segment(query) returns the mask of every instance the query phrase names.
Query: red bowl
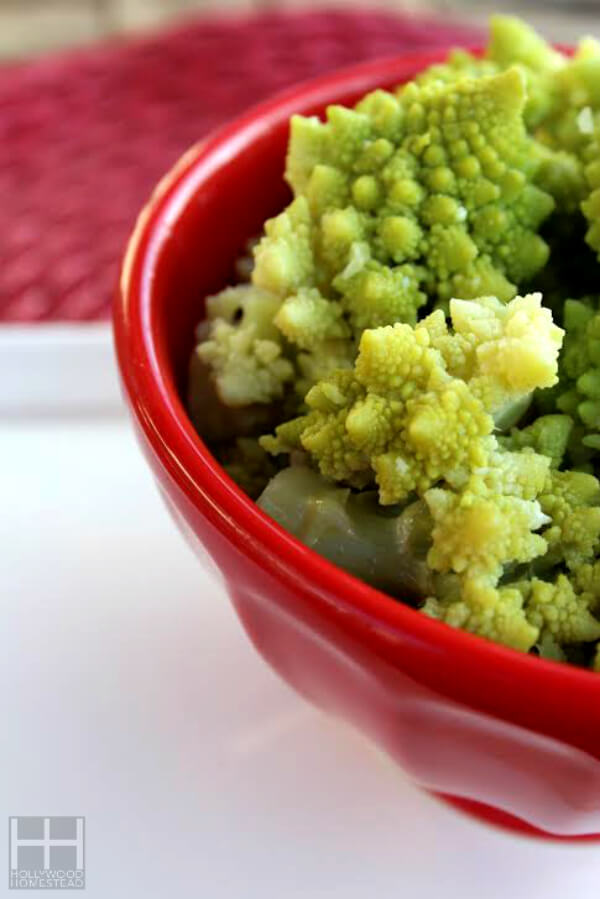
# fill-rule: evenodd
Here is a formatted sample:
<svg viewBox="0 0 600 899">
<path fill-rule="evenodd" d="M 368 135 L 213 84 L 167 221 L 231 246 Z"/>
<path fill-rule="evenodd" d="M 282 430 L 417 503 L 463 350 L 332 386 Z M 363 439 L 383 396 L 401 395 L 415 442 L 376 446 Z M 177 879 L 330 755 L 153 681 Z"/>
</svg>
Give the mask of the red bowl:
<svg viewBox="0 0 600 899">
<path fill-rule="evenodd" d="M 367 586 L 315 554 L 273 522 L 229 480 L 191 425 L 182 398 L 195 325 L 202 318 L 204 298 L 231 280 L 233 262 L 247 238 L 284 205 L 289 195 L 282 178 L 290 114 L 319 114 L 332 102 L 351 104 L 368 91 L 401 83 L 443 55 L 437 52 L 368 63 L 304 84 L 256 108 L 191 149 L 160 185 L 140 216 L 126 253 L 113 317 L 120 372 L 139 439 L 172 514 L 196 549 L 219 568 L 243 625 L 260 653 L 289 684 L 317 705 L 352 722 L 395 758 L 416 782 L 483 817 L 526 831 L 566 837 L 600 835 L 600 676 L 516 652 L 441 624 Z"/>
</svg>

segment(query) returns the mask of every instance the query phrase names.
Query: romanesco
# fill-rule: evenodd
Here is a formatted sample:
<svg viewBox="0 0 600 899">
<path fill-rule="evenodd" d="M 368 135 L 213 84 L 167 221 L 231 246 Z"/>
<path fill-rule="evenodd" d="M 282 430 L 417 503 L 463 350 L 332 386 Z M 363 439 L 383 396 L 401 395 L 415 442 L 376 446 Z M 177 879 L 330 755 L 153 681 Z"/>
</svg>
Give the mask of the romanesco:
<svg viewBox="0 0 600 899">
<path fill-rule="evenodd" d="M 421 78 L 426 81 L 438 78 L 450 83 L 467 73 L 472 77 L 483 77 L 516 66 L 522 73 L 527 84 L 526 125 L 536 146 L 531 155 L 539 159 L 534 183 L 553 196 L 559 208 L 572 212 L 580 206 L 589 223 L 587 241 L 596 251 L 600 253 L 600 165 L 598 161 L 600 147 L 600 42 L 589 38 L 582 40 L 571 58 L 557 51 L 524 23 L 511 17 L 494 17 L 491 24 L 491 37 L 485 60 L 479 60 L 467 54 L 455 54 L 445 66 L 434 67 Z"/>
<path fill-rule="evenodd" d="M 472 301 L 450 301 L 450 313 L 455 332 L 450 334 L 440 309 L 413 327 L 403 323 L 363 331 L 354 370 L 339 371 L 313 387 L 305 397 L 309 412 L 294 424 L 296 441 L 310 454 L 324 476 L 359 487 L 376 480 L 383 505 L 401 502 L 414 490 L 421 494 L 442 478 L 455 482 L 467 473 L 488 465 L 495 447 L 494 416 L 505 417 L 507 407 L 525 398 L 536 388 L 554 385 L 562 331 L 553 324 L 549 311 L 542 307 L 539 294 L 515 298 L 506 306 L 493 297 Z M 288 430 L 277 429 L 275 438 L 263 438 L 263 446 L 273 453 L 290 451 Z"/>
<path fill-rule="evenodd" d="M 352 108 L 330 106 L 323 117 L 292 117 L 285 175 L 294 199 L 248 247 L 238 266 L 241 283 L 209 298 L 190 367 L 188 402 L 192 419 L 230 475 L 281 525 L 337 565 L 441 621 L 521 651 L 600 670 L 600 382 L 600 302 L 597 288 L 600 251 L 600 43 L 586 38 L 569 57 L 515 18 L 494 17 L 488 46 L 482 57 L 460 49 L 394 91 L 374 90 Z"/>
<path fill-rule="evenodd" d="M 433 544 L 429 554 L 429 564 L 436 571 L 468 575 L 469 579 L 488 579 L 494 583 L 498 581 L 507 563 L 525 563 L 545 553 L 547 544 L 543 537 L 533 532 L 549 521 L 537 501 L 529 501 L 513 496 L 470 490 L 468 486 L 459 493 L 437 487 L 426 492 L 425 498 L 434 523 L 432 535 Z"/>
<path fill-rule="evenodd" d="M 527 620 L 523 607 L 523 597 L 518 589 L 507 587 L 495 589 L 487 581 L 467 580 L 463 583 L 460 599 L 448 602 L 434 597 L 428 598 L 423 607 L 424 613 L 454 627 L 460 628 L 522 651 L 528 651 L 533 647 L 539 636 L 539 630 Z"/>
<path fill-rule="evenodd" d="M 211 368 L 220 396 L 229 404 L 271 403 L 287 392 L 287 384 L 300 378 L 303 391 L 311 386 L 311 372 L 324 369 L 313 362 L 330 353 L 331 341 L 338 342 L 336 354 L 350 359 L 363 330 L 403 322 L 413 325 L 430 295 L 446 301 L 452 296 L 470 298 L 490 294 L 506 301 L 515 295 L 517 284 L 530 279 L 547 261 L 549 249 L 537 231 L 554 206 L 552 198 L 533 184 L 530 145 L 521 116 L 525 99 L 524 81 L 515 68 L 486 77 L 408 85 L 396 95 L 377 90 L 351 110 L 334 105 L 327 110 L 327 122 L 293 117 L 286 173 L 296 197 L 286 210 L 266 223 L 264 236 L 253 248 L 252 286 L 231 288 L 209 305 L 210 332 L 199 348 L 200 357 Z M 226 315 L 232 290 L 238 292 L 243 318 L 233 321 Z M 252 297 L 263 298 L 266 315 L 257 323 Z"/>
<path fill-rule="evenodd" d="M 566 415 L 552 414 L 538 417 L 531 425 L 521 429 L 513 428 L 509 435 L 501 436 L 498 440 L 503 448 L 516 450 L 530 448 L 536 453 L 549 458 L 553 468 L 558 468 L 563 460 L 573 428 L 572 419 Z"/>
<path fill-rule="evenodd" d="M 554 49 L 528 25 L 515 17 L 496 15 L 490 19 L 490 39 L 485 55 L 478 57 L 461 50 L 453 52 L 446 63 L 434 65 L 417 78 L 421 82 L 435 80 L 452 82 L 465 76 L 482 77 L 492 75 L 511 67 L 517 67 L 524 77 L 527 88 L 527 94 L 524 116 L 528 128 L 532 129 L 545 118 L 553 107 L 551 80 L 554 73 L 566 65 L 566 57 Z"/>
<path fill-rule="evenodd" d="M 584 446 L 594 451 L 600 450 L 600 312 L 596 311 L 597 302 L 590 300 L 581 301 L 567 300 L 564 305 L 563 315 L 566 332 L 565 344 L 560 363 L 560 391 L 557 396 L 556 405 L 559 410 L 573 417 L 580 426 L 578 436 Z"/>
<path fill-rule="evenodd" d="M 268 403 L 283 396 L 285 384 L 293 379 L 293 365 L 284 357 L 280 334 L 272 322 L 281 302 L 276 295 L 251 285 L 229 288 L 221 294 L 208 300 L 207 305 L 210 327 L 207 338 L 200 343 L 196 351 L 200 359 L 211 368 L 218 394 L 223 403 L 232 407 L 241 407 L 257 403 Z"/>
<path fill-rule="evenodd" d="M 589 607 L 591 599 L 590 595 L 585 593 L 576 593 L 572 584 L 564 574 L 560 574 L 554 583 L 545 582 L 534 578 L 526 587 L 526 617 L 542 634 L 547 633 L 560 645 L 566 644 L 596 641 L 600 639 L 600 622 L 591 613 Z"/>
<path fill-rule="evenodd" d="M 551 561 L 555 564 L 564 562 L 569 569 L 576 570 L 582 565 L 592 560 L 600 546 L 600 482 L 590 474 L 574 471 L 553 471 L 539 497 L 541 508 L 550 520 L 550 526 L 544 531 L 543 535 L 548 545 L 548 557 L 545 562 Z"/>
</svg>

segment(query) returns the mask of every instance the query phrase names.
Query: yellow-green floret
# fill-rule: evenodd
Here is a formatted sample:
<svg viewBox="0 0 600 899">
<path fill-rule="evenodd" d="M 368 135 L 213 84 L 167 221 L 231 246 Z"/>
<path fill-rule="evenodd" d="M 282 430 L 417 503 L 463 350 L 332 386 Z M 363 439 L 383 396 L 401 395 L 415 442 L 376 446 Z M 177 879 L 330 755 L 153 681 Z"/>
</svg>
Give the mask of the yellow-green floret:
<svg viewBox="0 0 600 899">
<path fill-rule="evenodd" d="M 352 109 L 330 106 L 325 120 L 292 116 L 286 175 L 296 197 L 282 213 L 266 223 L 263 237 L 254 245 L 251 284 L 229 289 L 208 304 L 209 326 L 198 352 L 210 369 L 225 404 L 271 403 L 295 388 L 298 407 L 307 389 L 328 370 L 351 365 L 363 330 L 402 322 L 414 326 L 420 309 L 430 300 L 448 301 L 453 295 L 467 299 L 491 294 L 506 302 L 516 295 L 518 283 L 530 280 L 546 263 L 549 250 L 538 230 L 555 205 L 551 196 L 533 183 L 538 161 L 533 158 L 522 115 L 526 99 L 525 80 L 516 67 L 487 77 L 408 85 L 397 93 L 374 91 Z M 258 322 L 253 297 L 259 296 L 268 314 Z"/>
<path fill-rule="evenodd" d="M 443 478 L 452 484 L 464 482 L 470 472 L 489 466 L 491 453 L 500 452 L 494 435 L 495 417 L 508 418 L 511 407 L 521 408 L 534 389 L 555 385 L 562 334 L 537 294 L 516 298 L 505 305 L 492 296 L 473 301 L 451 300 L 450 313 L 453 329 L 448 329 L 443 312 L 439 309 L 413 327 L 400 323 L 363 331 L 354 369 L 337 372 L 312 387 L 305 398 L 309 413 L 277 429 L 274 437 L 262 437 L 262 446 L 273 454 L 299 448 L 307 452 L 324 476 L 359 488 L 375 481 L 383 504 L 403 502 L 413 491 L 421 494 Z"/>
</svg>

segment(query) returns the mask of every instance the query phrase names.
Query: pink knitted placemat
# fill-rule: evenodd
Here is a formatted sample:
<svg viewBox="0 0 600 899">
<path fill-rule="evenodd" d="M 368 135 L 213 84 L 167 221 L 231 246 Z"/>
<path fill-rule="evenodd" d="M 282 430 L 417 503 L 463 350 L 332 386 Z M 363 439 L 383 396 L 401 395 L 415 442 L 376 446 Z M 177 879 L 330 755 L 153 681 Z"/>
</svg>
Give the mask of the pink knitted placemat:
<svg viewBox="0 0 600 899">
<path fill-rule="evenodd" d="M 247 17 L 191 20 L 179 29 L 153 37 L 0 69 L 0 321 L 91 320 L 108 317 L 121 252 L 137 213 L 159 178 L 186 148 L 208 131 L 264 97 L 292 83 L 357 61 L 427 47 L 472 43 L 481 37 L 475 29 L 415 19 L 386 12 L 335 11 L 286 14 L 269 12 Z"/>
</svg>

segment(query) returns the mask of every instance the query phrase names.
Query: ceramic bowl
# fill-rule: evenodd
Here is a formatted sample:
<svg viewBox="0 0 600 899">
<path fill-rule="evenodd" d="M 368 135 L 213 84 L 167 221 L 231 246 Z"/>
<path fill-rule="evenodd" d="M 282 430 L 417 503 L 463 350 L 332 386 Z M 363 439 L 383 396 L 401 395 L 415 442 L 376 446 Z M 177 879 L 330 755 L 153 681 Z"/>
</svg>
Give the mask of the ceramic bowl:
<svg viewBox="0 0 600 899">
<path fill-rule="evenodd" d="M 575 837 L 600 835 L 600 676 L 519 653 L 436 622 L 334 567 L 280 528 L 234 485 L 194 430 L 184 404 L 188 360 L 205 297 L 233 280 L 233 263 L 248 237 L 259 232 L 263 221 L 280 210 L 290 197 L 282 176 L 290 116 L 294 113 L 320 114 L 330 102 L 350 104 L 375 87 L 391 88 L 440 58 L 439 54 L 406 56 L 365 64 L 303 84 L 256 108 L 192 148 L 162 182 L 140 216 L 125 256 L 114 313 L 115 339 L 122 381 L 140 442 L 172 514 L 201 557 L 217 566 L 249 637 L 267 662 L 304 697 L 360 728 L 396 760 L 418 784 L 487 819 L 533 833 Z"/>
</svg>

